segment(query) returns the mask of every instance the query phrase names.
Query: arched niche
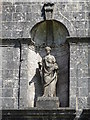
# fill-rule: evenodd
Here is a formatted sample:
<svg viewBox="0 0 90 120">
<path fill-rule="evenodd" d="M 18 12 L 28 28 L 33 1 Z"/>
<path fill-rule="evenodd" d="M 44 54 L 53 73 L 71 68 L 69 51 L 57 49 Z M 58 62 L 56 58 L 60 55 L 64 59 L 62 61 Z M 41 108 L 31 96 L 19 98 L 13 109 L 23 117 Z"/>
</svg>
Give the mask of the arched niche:
<svg viewBox="0 0 90 120">
<path fill-rule="evenodd" d="M 29 65 L 29 82 L 32 81 L 30 85 L 29 83 L 28 89 L 29 87 L 28 95 L 29 93 L 29 98 L 32 98 L 32 104 L 29 102 L 30 105 L 29 106 L 35 106 L 33 105 L 38 96 L 41 96 L 42 94 L 42 88 L 40 84 L 40 80 L 36 71 L 38 67 L 38 60 L 44 56 L 45 56 L 45 46 L 50 46 L 52 49 L 51 54 L 54 55 L 57 61 L 59 68 L 58 76 L 58 80 L 56 88 L 56 93 L 60 100 L 61 107 L 68 107 L 69 105 L 69 47 L 67 43 L 66 42 L 66 37 L 69 36 L 69 33 L 66 27 L 61 23 L 55 20 L 50 20 L 46 21 L 43 21 L 39 23 L 38 23 L 32 28 L 30 32 L 32 41 L 36 42 L 35 43 L 35 48 L 36 50 L 29 49 L 29 53 L 28 57 Z M 30 96 L 30 90 L 33 95 Z M 32 88 L 31 86 L 32 84 Z"/>
<path fill-rule="evenodd" d="M 61 23 L 57 21 L 53 20 L 46 20 L 48 21 L 43 21 L 39 23 L 38 23 L 32 28 L 30 33 L 31 35 L 32 40 L 35 42 L 36 46 L 41 46 L 45 44 L 48 45 L 50 45 L 51 46 L 54 42 L 56 46 L 58 46 L 64 43 L 65 43 L 66 39 L 66 36 L 70 36 L 69 35 L 67 28 Z"/>
</svg>

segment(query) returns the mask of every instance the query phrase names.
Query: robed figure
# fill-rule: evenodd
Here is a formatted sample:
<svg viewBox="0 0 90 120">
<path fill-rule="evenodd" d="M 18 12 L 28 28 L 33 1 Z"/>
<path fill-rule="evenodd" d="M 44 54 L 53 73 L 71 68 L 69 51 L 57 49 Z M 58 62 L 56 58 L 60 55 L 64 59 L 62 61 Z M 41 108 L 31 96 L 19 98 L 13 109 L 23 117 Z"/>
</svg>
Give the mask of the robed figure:
<svg viewBox="0 0 90 120">
<path fill-rule="evenodd" d="M 54 56 L 50 54 L 51 50 L 51 48 L 50 47 L 46 47 L 45 49 L 46 51 L 46 55 L 43 59 L 42 62 L 39 63 L 39 69 L 41 77 L 42 85 L 43 83 L 44 92 L 43 97 L 55 97 L 56 95 L 56 90 L 57 76 L 58 64 L 57 66 L 56 60 Z"/>
</svg>

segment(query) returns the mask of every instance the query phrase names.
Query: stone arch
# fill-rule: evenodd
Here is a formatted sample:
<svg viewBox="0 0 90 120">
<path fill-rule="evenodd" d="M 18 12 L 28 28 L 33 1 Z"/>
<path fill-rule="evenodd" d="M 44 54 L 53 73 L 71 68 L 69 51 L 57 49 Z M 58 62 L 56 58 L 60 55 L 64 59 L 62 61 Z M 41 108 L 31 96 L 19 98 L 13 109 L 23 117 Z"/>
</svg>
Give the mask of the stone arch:
<svg viewBox="0 0 90 120">
<path fill-rule="evenodd" d="M 59 16 L 54 19 L 51 20 L 56 21 L 57 21 L 64 25 L 69 33 L 69 34 L 71 37 L 74 36 L 72 37 L 76 36 L 76 30 L 74 26 L 71 21 L 67 19 L 67 18 L 63 16 L 63 17 L 59 15 Z M 37 20 L 39 21 L 35 21 L 33 25 L 32 25 L 30 30 L 31 32 L 32 28 L 35 28 L 33 27 L 45 21 L 41 20 Z M 63 18 L 63 19 L 62 20 L 62 18 Z M 31 38 L 31 35 L 30 36 Z"/>
<path fill-rule="evenodd" d="M 69 47 L 67 42 L 66 44 L 66 37 L 69 36 L 69 33 L 67 29 L 64 24 L 60 23 L 59 21 L 53 20 L 49 20 L 47 21 L 43 21 L 38 23 L 32 28 L 30 32 L 31 32 L 31 38 L 33 42 L 35 42 L 36 51 L 34 51 L 30 49 L 29 52 L 29 59 L 31 58 L 30 62 L 29 60 L 29 66 L 31 66 L 30 64 L 32 64 L 33 68 L 32 69 L 34 70 L 31 70 L 31 67 L 29 67 L 30 69 L 29 76 L 29 81 L 33 81 L 35 83 L 29 86 L 30 90 L 29 88 L 29 93 L 30 91 L 33 93 L 33 97 L 35 95 L 37 100 L 37 97 L 41 95 L 41 93 L 39 93 L 41 88 L 38 85 L 40 84 L 36 82 L 38 78 L 35 74 L 36 74 L 35 72 L 36 70 L 34 69 L 38 69 L 38 58 L 45 56 L 45 46 L 50 46 L 52 49 L 52 53 L 55 57 L 59 66 L 58 80 L 57 87 L 57 96 L 59 97 L 60 101 L 62 107 L 68 107 L 69 105 L 69 73 Z M 51 28 L 47 28 L 50 27 L 49 24 L 51 25 Z M 47 29 L 49 33 L 45 33 L 47 32 Z M 46 25 L 47 23 L 47 27 L 46 29 Z M 34 76 L 30 76 L 30 74 L 32 75 Z M 32 89 L 34 92 L 31 91 Z M 36 90 L 36 94 L 35 91 L 35 89 Z M 53 32 L 52 30 L 53 27 Z M 39 55 L 38 57 L 36 56 Z M 32 87 L 30 86 L 32 85 Z M 35 88 L 36 86 L 36 89 Z M 34 100 L 34 97 L 33 98 Z"/>
<path fill-rule="evenodd" d="M 69 34 L 72 38 L 72 36 L 76 36 L 77 34 L 76 33 L 76 29 L 71 21 L 67 18 L 61 15 L 60 15 L 54 20 L 60 21 L 65 27 L 66 25 L 66 27 L 69 32 Z"/>
<path fill-rule="evenodd" d="M 53 22 L 52 24 L 54 24 L 54 23 L 58 23 L 57 25 L 59 25 L 59 23 L 61 28 L 63 28 L 66 31 L 67 35 L 64 36 L 70 36 L 70 34 L 67 28 L 66 28 L 66 26 L 62 23 L 56 20 L 46 20 L 46 21 L 42 21 L 37 23 L 37 24 L 34 25 L 30 31 L 30 36 L 32 38 L 32 42 L 34 38 L 32 37 L 32 34 L 36 34 L 37 31 L 38 31 L 38 29 L 41 29 L 42 30 L 46 29 L 45 27 L 46 27 L 46 24 L 49 21 Z M 53 28 L 52 29 L 54 28 L 55 29 L 56 26 L 53 25 Z M 39 28 L 40 26 L 41 25 L 43 27 Z M 32 31 L 35 31 L 35 33 L 32 32 Z M 33 35 L 35 37 L 35 35 Z M 49 23 L 50 24 L 50 22 Z M 42 33 L 42 31 L 41 32 Z M 58 27 L 58 26 L 57 26 Z M 43 29 L 42 29 L 43 28 Z M 56 30 L 57 31 L 57 30 Z M 46 33 L 45 33 L 46 34 Z M 66 39 L 66 38 L 65 38 Z"/>
</svg>

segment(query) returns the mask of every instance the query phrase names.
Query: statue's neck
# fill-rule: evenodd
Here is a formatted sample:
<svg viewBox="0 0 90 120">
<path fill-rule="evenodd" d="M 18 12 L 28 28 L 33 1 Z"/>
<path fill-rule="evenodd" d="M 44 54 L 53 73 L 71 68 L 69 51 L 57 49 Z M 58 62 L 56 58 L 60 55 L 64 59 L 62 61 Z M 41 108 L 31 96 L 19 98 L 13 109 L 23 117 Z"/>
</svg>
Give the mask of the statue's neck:
<svg viewBox="0 0 90 120">
<path fill-rule="evenodd" d="M 49 54 L 46 55 L 49 56 L 50 56 L 50 52 Z"/>
</svg>

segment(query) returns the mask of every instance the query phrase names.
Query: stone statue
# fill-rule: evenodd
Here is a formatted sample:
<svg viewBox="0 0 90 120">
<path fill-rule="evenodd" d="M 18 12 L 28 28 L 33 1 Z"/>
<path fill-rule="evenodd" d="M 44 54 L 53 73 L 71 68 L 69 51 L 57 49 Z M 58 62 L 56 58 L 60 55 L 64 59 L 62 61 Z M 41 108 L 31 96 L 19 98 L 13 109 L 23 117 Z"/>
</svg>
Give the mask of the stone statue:
<svg viewBox="0 0 90 120">
<path fill-rule="evenodd" d="M 56 90 L 57 76 L 58 64 L 57 66 L 56 60 L 54 56 L 50 54 L 51 50 L 51 48 L 50 47 L 46 47 L 45 49 L 46 51 L 46 55 L 43 59 L 42 62 L 39 62 L 39 69 L 42 81 L 44 89 L 44 92 L 43 97 L 55 97 L 56 95 Z"/>
</svg>

